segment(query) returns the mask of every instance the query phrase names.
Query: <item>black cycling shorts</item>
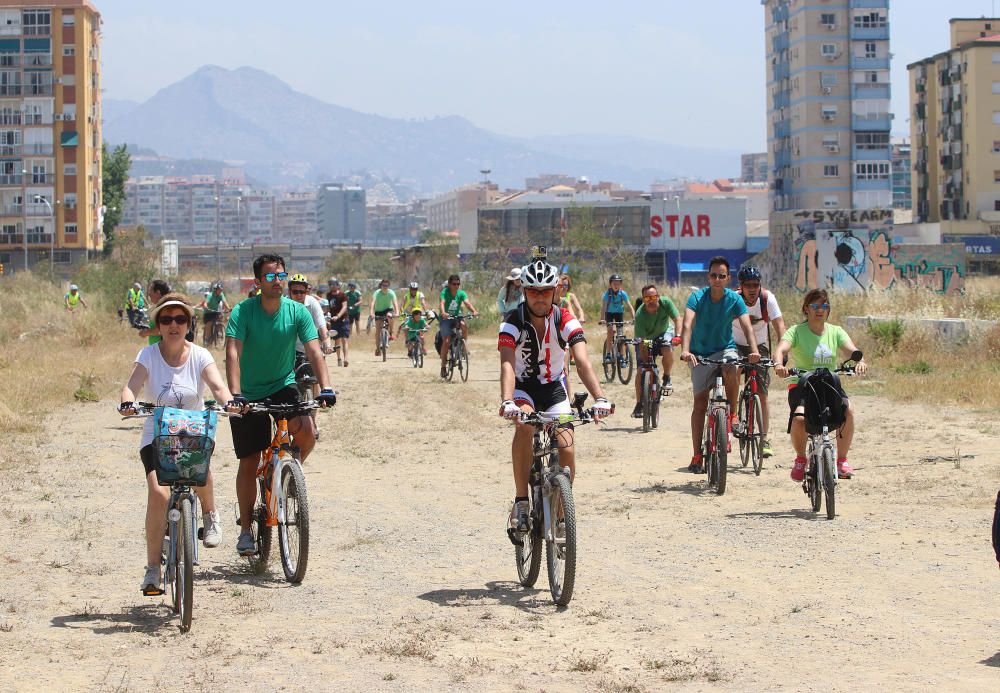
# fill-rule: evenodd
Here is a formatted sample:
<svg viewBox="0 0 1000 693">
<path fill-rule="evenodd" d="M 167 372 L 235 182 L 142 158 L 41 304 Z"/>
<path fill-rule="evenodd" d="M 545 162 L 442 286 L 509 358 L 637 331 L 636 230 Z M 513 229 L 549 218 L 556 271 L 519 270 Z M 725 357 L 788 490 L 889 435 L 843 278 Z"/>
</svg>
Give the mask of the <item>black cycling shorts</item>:
<svg viewBox="0 0 1000 693">
<path fill-rule="evenodd" d="M 236 457 L 240 459 L 251 456 L 269 447 L 273 434 L 270 415 L 262 412 L 229 418 Z M 288 386 L 265 398 L 273 404 L 294 404 L 300 401 L 297 388 L 293 386 Z M 263 400 L 250 400 L 257 403 Z"/>
</svg>

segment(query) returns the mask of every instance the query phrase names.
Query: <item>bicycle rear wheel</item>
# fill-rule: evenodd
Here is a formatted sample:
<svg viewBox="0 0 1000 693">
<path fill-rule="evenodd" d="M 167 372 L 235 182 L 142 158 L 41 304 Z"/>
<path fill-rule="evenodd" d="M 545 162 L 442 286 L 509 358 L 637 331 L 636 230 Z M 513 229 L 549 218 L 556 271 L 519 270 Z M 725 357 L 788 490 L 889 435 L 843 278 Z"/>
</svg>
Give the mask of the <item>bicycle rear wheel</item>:
<svg viewBox="0 0 1000 693">
<path fill-rule="evenodd" d="M 180 631 L 187 632 L 191 627 L 193 604 L 193 585 L 194 577 L 193 573 L 195 552 L 194 543 L 194 512 L 191 497 L 187 496 L 181 500 L 181 515 L 178 525 L 177 560 L 175 575 L 175 593 L 177 597 L 176 609 L 180 616 L 181 622 Z"/>
<path fill-rule="evenodd" d="M 250 529 L 255 541 L 256 553 L 247 557 L 253 573 L 258 574 L 266 571 L 272 544 L 273 528 L 267 525 L 267 509 L 265 503 L 264 480 L 258 478 L 258 496 L 253 508 Z"/>
<path fill-rule="evenodd" d="M 279 498 L 279 524 L 278 528 L 279 548 L 283 570 L 287 581 L 296 584 L 301 582 L 305 575 L 308 561 L 309 547 L 309 511 L 304 474 L 298 461 L 293 458 L 282 467 L 281 478 L 281 498 Z M 282 505 L 284 521 L 280 520 Z"/>
<path fill-rule="evenodd" d="M 557 474 L 554 480 L 554 489 L 550 497 L 552 541 L 546 541 L 547 566 L 550 591 L 554 602 L 559 606 L 566 606 L 571 600 L 575 582 L 575 574 L 577 547 L 577 531 L 572 488 L 566 474 Z"/>
<path fill-rule="evenodd" d="M 835 463 L 833 450 L 829 447 L 823 448 L 822 461 L 824 474 L 823 489 L 826 499 L 826 514 L 828 520 L 834 520 L 836 511 L 835 506 L 835 492 L 837 481 L 837 471 Z"/>
<path fill-rule="evenodd" d="M 539 575 L 543 540 L 541 510 L 535 505 L 535 495 L 537 487 L 529 489 L 529 496 L 531 527 L 521 538 L 521 546 L 515 546 L 515 559 L 519 582 L 524 587 L 533 587 Z"/>
<path fill-rule="evenodd" d="M 618 352 L 617 356 L 619 360 L 618 371 L 618 378 L 621 383 L 625 385 L 630 383 L 633 373 L 634 364 L 632 351 L 625 340 L 618 341 Z"/>
<path fill-rule="evenodd" d="M 460 345 L 459 353 L 458 366 L 462 381 L 467 382 L 469 375 L 469 355 L 467 347 L 463 339 Z"/>
<path fill-rule="evenodd" d="M 661 389 L 662 385 L 658 381 L 658 375 L 655 371 L 651 371 L 651 424 L 654 429 L 658 427 L 659 421 L 659 415 L 662 393 Z"/>
<path fill-rule="evenodd" d="M 749 417 L 747 424 L 752 427 L 750 431 L 743 431 L 745 436 L 750 433 L 751 456 L 754 473 L 759 476 L 762 470 L 764 434 L 763 433 L 763 417 L 762 404 L 759 395 L 753 395 L 752 406 L 752 417 Z"/>
<path fill-rule="evenodd" d="M 643 432 L 649 432 L 653 426 L 652 419 L 652 394 L 651 381 L 652 375 L 650 371 L 646 370 L 642 372 L 641 381 L 641 388 L 640 390 L 642 399 L 641 403 L 643 427 Z"/>
<path fill-rule="evenodd" d="M 606 382 L 610 383 L 615 379 L 616 365 L 613 351 L 605 345 L 602 356 L 603 360 L 603 368 Z"/>
<path fill-rule="evenodd" d="M 713 457 L 716 477 L 716 495 L 724 495 L 726 488 L 728 456 L 727 446 L 728 442 L 728 435 L 726 423 L 726 411 L 720 408 L 713 413 L 714 441 Z"/>
</svg>

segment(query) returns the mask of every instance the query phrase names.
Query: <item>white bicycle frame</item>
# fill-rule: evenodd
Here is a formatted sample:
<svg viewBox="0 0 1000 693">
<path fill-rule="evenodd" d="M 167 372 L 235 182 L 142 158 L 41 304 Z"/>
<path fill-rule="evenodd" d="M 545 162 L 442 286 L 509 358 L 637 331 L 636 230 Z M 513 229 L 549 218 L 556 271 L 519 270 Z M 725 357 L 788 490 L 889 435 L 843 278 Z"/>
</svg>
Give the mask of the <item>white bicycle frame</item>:
<svg viewBox="0 0 1000 693">
<path fill-rule="evenodd" d="M 829 471 L 822 462 L 822 454 L 823 450 L 829 448 L 834 459 L 836 454 L 835 447 L 833 443 L 830 439 L 828 426 L 824 426 L 822 433 L 809 435 L 808 446 L 808 456 L 810 464 L 816 471 L 816 482 L 818 489 L 822 490 L 825 486 L 826 478 Z M 832 476 L 832 482 L 835 486 L 838 482 L 838 476 L 835 470 Z"/>
<path fill-rule="evenodd" d="M 540 486 L 544 528 L 544 540 L 551 542 L 560 543 L 553 531 L 555 526 L 552 520 L 551 498 L 553 489 L 552 478 L 559 473 L 564 473 L 569 480 L 570 471 L 568 467 L 556 466 L 553 455 L 554 449 L 552 445 L 552 435 L 542 430 L 536 430 L 534 434 L 533 450 L 538 451 L 546 450 L 543 454 L 548 454 L 548 463 L 543 469 L 543 478 Z"/>
</svg>

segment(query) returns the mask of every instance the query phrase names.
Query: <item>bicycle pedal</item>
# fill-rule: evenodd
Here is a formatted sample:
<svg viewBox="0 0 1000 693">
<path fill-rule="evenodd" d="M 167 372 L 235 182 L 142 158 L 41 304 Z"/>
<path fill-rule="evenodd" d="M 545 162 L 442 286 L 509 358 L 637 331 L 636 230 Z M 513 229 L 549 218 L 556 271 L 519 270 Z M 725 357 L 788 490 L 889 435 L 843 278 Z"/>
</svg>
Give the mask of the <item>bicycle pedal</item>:
<svg viewBox="0 0 1000 693">
<path fill-rule="evenodd" d="M 517 532 L 512 528 L 507 528 L 507 534 L 509 539 L 514 546 L 519 547 L 523 547 L 524 541 L 518 538 L 517 537 Z"/>
<path fill-rule="evenodd" d="M 198 530 L 197 534 L 197 538 L 200 542 L 204 540 L 204 527 L 199 527 Z"/>
<path fill-rule="evenodd" d="M 147 586 L 147 587 L 142 589 L 141 592 L 144 596 L 162 596 L 165 592 L 162 588 L 158 587 Z"/>
</svg>

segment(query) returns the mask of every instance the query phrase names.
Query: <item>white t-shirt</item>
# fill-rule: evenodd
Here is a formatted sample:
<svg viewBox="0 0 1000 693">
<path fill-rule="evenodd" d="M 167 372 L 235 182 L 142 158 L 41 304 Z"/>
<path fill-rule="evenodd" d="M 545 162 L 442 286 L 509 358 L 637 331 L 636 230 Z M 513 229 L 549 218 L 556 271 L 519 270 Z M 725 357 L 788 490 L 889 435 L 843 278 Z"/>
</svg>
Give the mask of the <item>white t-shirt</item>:
<svg viewBox="0 0 1000 693">
<path fill-rule="evenodd" d="M 326 322 L 322 307 L 318 298 L 306 294 L 304 304 L 309 311 L 311 315 L 318 332 L 321 328 L 326 329 Z M 305 352 L 304 345 L 298 338 L 296 341 L 296 351 L 303 353 Z"/>
<path fill-rule="evenodd" d="M 752 306 L 747 306 L 757 345 L 767 344 L 767 333 L 768 325 L 763 322 L 760 297 Z M 782 315 L 776 299 L 773 293 L 769 291 L 767 295 L 768 320 L 772 321 Z M 739 324 L 738 320 L 733 320 L 733 335 L 735 343 L 740 346 L 748 346 L 742 329 Z M 778 335 L 779 340 L 782 335 Z"/>
<path fill-rule="evenodd" d="M 164 360 L 160 352 L 159 343 L 142 348 L 134 361 L 146 369 L 147 375 L 141 400 L 154 403 L 158 406 L 166 406 L 192 410 L 203 410 L 204 404 L 202 397 L 205 387 L 203 376 L 204 369 L 215 362 L 209 350 L 191 343 L 188 357 L 183 364 L 175 368 L 168 365 Z M 146 418 L 140 448 L 150 444 L 153 438 L 153 417 Z"/>
</svg>

